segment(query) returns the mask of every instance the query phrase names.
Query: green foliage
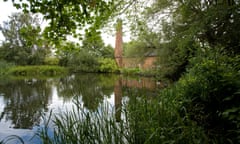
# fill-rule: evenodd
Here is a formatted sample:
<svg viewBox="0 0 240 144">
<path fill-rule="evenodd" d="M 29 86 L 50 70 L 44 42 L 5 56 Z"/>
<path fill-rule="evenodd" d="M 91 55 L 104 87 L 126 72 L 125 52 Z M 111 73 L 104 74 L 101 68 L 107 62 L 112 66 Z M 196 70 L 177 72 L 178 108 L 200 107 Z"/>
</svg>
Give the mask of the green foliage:
<svg viewBox="0 0 240 144">
<path fill-rule="evenodd" d="M 10 68 L 8 73 L 13 75 L 20 76 L 39 76 L 43 75 L 52 76 L 65 74 L 67 73 L 67 69 L 63 67 L 55 66 L 15 66 Z"/>
<path fill-rule="evenodd" d="M 108 58 L 102 58 L 104 59 L 99 59 L 100 66 L 99 67 L 99 71 L 102 72 L 117 72 L 118 70 L 118 68 L 114 59 Z"/>
<path fill-rule="evenodd" d="M 79 52 L 80 49 L 79 46 L 72 42 L 61 41 L 56 47 L 56 55 L 59 59 L 59 65 L 63 66 L 67 66 L 69 62 L 69 60 L 73 57 L 74 53 Z"/>
<path fill-rule="evenodd" d="M 46 40 L 44 40 L 40 33 L 41 33 L 39 18 L 36 16 L 32 16 L 31 14 L 15 13 L 9 17 L 11 21 L 5 22 L 4 22 L 3 26 L 0 26 L 0 29 L 3 34 L 4 38 L 5 36 L 5 41 L 3 41 L 2 45 L 0 48 L 0 57 L 7 61 L 14 63 L 18 65 L 32 65 L 43 64 L 44 59 L 48 52 L 49 52 L 49 48 Z"/>
<path fill-rule="evenodd" d="M 99 63 L 98 60 L 100 58 L 112 58 L 113 56 L 113 48 L 110 46 L 105 46 L 103 41 L 100 35 L 100 33 L 96 32 L 94 33 L 88 33 L 85 35 L 85 39 L 82 41 L 83 45 L 80 47 L 79 45 L 72 42 L 68 42 L 62 41 L 59 45 L 58 44 L 56 49 L 57 49 L 56 53 L 58 58 L 59 58 L 59 64 L 62 66 L 67 66 L 71 67 L 73 71 L 74 71 L 97 72 Z"/>
<path fill-rule="evenodd" d="M 14 64 L 6 62 L 7 61 L 1 60 L 0 61 L 0 76 L 3 75 L 9 74 L 8 73 L 9 69 L 14 66 Z"/>
<path fill-rule="evenodd" d="M 123 68 L 122 70 L 121 68 L 121 73 L 128 75 L 135 75 L 140 73 L 142 71 L 138 68 Z"/>
<path fill-rule="evenodd" d="M 122 144 L 127 142 L 127 135 L 125 127 L 121 121 L 121 123 L 117 123 L 114 117 L 114 113 L 110 112 L 112 108 L 108 105 L 102 105 L 96 112 L 88 111 L 83 108 L 79 104 L 76 99 L 77 104 L 76 102 L 75 106 L 77 106 L 73 108 L 73 111 L 62 113 L 58 115 L 54 115 L 53 121 L 56 127 L 54 130 L 54 134 L 53 138 L 48 136 L 48 127 L 44 128 L 38 132 L 41 139 L 48 143 L 58 144 L 61 143 L 86 143 L 90 144 L 101 143 L 112 144 L 110 143 Z"/>
<path fill-rule="evenodd" d="M 230 58 L 215 52 L 211 51 L 212 57 L 208 55 L 207 57 L 200 56 L 200 57 L 192 59 L 191 64 L 192 62 L 193 67 L 189 69 L 188 73 L 183 77 L 182 77 L 178 83 L 178 92 L 180 97 L 185 97 L 185 101 L 183 101 L 183 105 L 185 105 L 189 114 L 193 120 L 197 121 L 200 124 L 207 129 L 212 129 L 212 133 L 208 133 L 210 137 L 215 137 L 220 140 L 217 142 L 226 143 L 230 140 L 233 143 L 237 143 L 240 141 L 239 132 L 240 134 L 239 127 L 240 120 L 239 113 L 240 115 L 239 99 L 240 83 L 239 70 L 234 65 L 233 61 L 239 60 L 239 58 Z M 221 139 L 217 138 L 216 135 L 220 135 Z M 224 134 L 228 133 L 228 135 Z"/>
<path fill-rule="evenodd" d="M 94 111 L 90 111 L 82 107 L 81 100 L 76 97 L 74 100 L 74 106 L 72 111 L 68 111 L 53 115 L 47 118 L 45 128 L 39 129 L 38 134 L 43 141 L 47 143 L 52 143 L 56 144 L 61 143 L 103 143 L 110 144 L 115 143 L 126 144 L 147 143 L 145 144 L 158 143 L 191 143 L 195 144 L 206 143 L 207 140 L 202 129 L 189 119 L 186 114 L 183 118 L 179 113 L 179 109 L 181 109 L 181 104 L 177 103 L 178 99 L 175 96 L 177 91 L 170 89 L 162 91 L 160 97 L 156 99 L 152 98 L 148 98 L 141 96 L 136 97 L 136 91 L 128 89 L 125 91 L 130 97 L 129 102 L 124 102 L 120 109 L 113 110 L 111 106 L 107 104 L 102 104 Z M 53 132 L 53 136 L 49 135 L 48 130 L 52 128 L 47 126 L 51 118 L 54 124 Z M 121 120 L 118 121 L 115 114 L 121 112 Z"/>
<path fill-rule="evenodd" d="M 124 52 L 124 56 L 127 57 L 143 57 L 146 52 L 146 46 L 143 42 L 139 40 L 140 41 L 132 41 L 128 43 L 125 43 L 124 46 L 123 50 Z"/>
<path fill-rule="evenodd" d="M 69 58 L 69 62 L 68 65 L 72 71 L 77 72 L 96 72 L 98 71 L 99 63 L 97 58 L 91 55 L 88 52 L 84 51 L 80 51 L 82 52 L 75 53 L 71 58 L 70 60 Z"/>
<path fill-rule="evenodd" d="M 77 52 L 74 54 L 72 56 L 68 61 L 67 67 L 68 66 L 74 72 L 108 72 L 112 73 L 113 72 L 117 72 L 118 70 L 117 66 L 116 65 L 115 60 L 114 60 L 110 58 L 106 58 L 96 57 L 96 56 L 91 54 L 88 50 L 87 50 L 84 49 L 79 52 Z"/>
<path fill-rule="evenodd" d="M 117 19 L 116 24 L 116 31 L 122 30 L 122 20 L 121 19 Z"/>
<path fill-rule="evenodd" d="M 107 58 L 114 58 L 114 48 L 110 45 L 106 45 L 108 46 L 104 46 L 103 50 L 101 52 L 102 57 Z"/>
<path fill-rule="evenodd" d="M 111 57 L 109 58 L 113 57 L 113 49 L 110 45 L 106 46 L 105 45 L 101 37 L 101 33 L 97 31 L 91 32 L 93 31 L 89 32 L 87 30 L 84 38 L 82 42 L 83 46 L 82 44 L 82 49 L 83 49 L 89 53 L 91 55 L 97 57 Z"/>
<path fill-rule="evenodd" d="M 158 73 L 157 71 L 152 69 L 148 70 L 144 70 L 137 68 L 122 68 L 121 70 L 120 68 L 120 73 L 121 73 L 125 75 L 133 75 L 140 76 L 144 76 L 149 77 L 147 76 L 156 77 Z"/>
<path fill-rule="evenodd" d="M 55 57 L 47 57 L 46 59 L 45 57 L 44 64 L 47 65 L 58 65 L 59 63 L 59 59 Z"/>
<path fill-rule="evenodd" d="M 78 31 L 79 29 L 83 29 L 85 26 L 92 27 L 88 29 L 94 30 L 99 28 L 109 17 L 114 12 L 118 2 L 115 0 L 111 0 L 109 1 L 101 0 L 82 1 L 70 0 L 66 1 L 64 0 L 38 1 L 32 0 L 28 0 L 24 1 L 13 1 L 13 4 L 16 8 L 21 9 L 25 12 L 40 13 L 44 16 L 44 19 L 48 20 L 49 24 L 45 30 L 45 36 L 53 40 L 58 40 L 67 35 L 72 35 L 76 36 L 81 35 Z"/>
<path fill-rule="evenodd" d="M 237 0 L 224 1 L 226 0 L 216 1 L 204 1 L 188 0 L 184 1 L 172 0 L 173 1 L 165 0 L 149 1 L 137 2 L 135 3 L 130 0 L 126 2 L 134 4 L 127 10 L 130 14 L 130 18 L 126 21 L 132 25 L 134 35 L 136 33 L 136 40 L 140 39 L 145 45 L 159 49 L 160 59 L 161 59 L 158 63 L 160 69 L 159 70 L 162 76 L 176 80 L 178 80 L 184 72 L 185 72 L 191 58 L 195 56 L 197 51 L 203 47 L 208 47 L 212 49 L 218 48 L 215 45 L 221 46 L 229 54 L 235 55 L 239 54 L 239 41 L 238 39 L 239 35 L 238 31 L 240 22 L 239 15 L 237 12 L 240 4 Z M 131 8 L 135 6 L 135 9 Z"/>
<path fill-rule="evenodd" d="M 189 119 L 187 115 L 179 115 L 179 109 L 184 109 L 184 106 L 179 103 L 176 96 L 178 95 L 176 90 L 173 86 L 171 89 L 166 89 L 161 92 L 158 98 L 154 99 L 155 98 L 139 97 L 132 97 L 127 105 L 127 109 L 129 112 L 128 118 L 131 131 L 130 132 L 132 138 L 130 143 L 145 143 L 149 144 L 156 143 L 199 143 L 206 143 L 207 141 L 203 130 L 199 127 L 194 122 Z M 134 96 L 134 92 L 129 95 Z"/>
</svg>

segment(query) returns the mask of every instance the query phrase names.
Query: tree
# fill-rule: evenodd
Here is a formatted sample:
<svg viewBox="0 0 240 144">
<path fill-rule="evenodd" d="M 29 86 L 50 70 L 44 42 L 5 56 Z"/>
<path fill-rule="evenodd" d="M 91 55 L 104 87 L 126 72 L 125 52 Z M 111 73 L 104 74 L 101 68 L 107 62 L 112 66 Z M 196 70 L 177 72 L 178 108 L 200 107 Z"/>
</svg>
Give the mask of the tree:
<svg viewBox="0 0 240 144">
<path fill-rule="evenodd" d="M 166 70 L 165 76 L 171 78 L 178 79 L 184 71 L 185 72 L 191 58 L 197 55 L 201 51 L 205 49 L 216 49 L 227 52 L 230 55 L 235 55 L 239 54 L 239 47 L 240 43 L 238 39 L 240 35 L 237 31 L 239 31 L 240 17 L 238 12 L 240 4 L 238 0 L 205 0 L 207 1 L 191 0 L 182 1 L 176 0 L 154 0 L 146 4 L 143 9 L 140 7 L 138 13 L 135 13 L 134 21 L 129 21 L 136 32 L 137 36 L 142 36 L 144 31 L 148 31 L 156 33 L 158 36 L 157 40 L 161 43 L 158 44 L 161 61 L 159 63 L 161 67 L 161 71 Z"/>
<path fill-rule="evenodd" d="M 97 57 L 101 56 L 101 52 L 104 47 L 104 43 L 101 37 L 100 32 L 86 32 L 85 36 L 82 42 L 83 45 L 82 48 L 90 53 L 90 55 L 95 56 L 99 56 Z"/>
<path fill-rule="evenodd" d="M 9 17 L 11 21 L 5 21 L 3 25 L 4 26 L 0 26 L 0 30 L 2 31 L 3 35 L 5 38 L 5 40 L 0 48 L 1 57 L 5 60 L 11 62 L 21 65 L 38 64 L 42 64 L 46 55 L 47 55 L 48 50 L 49 50 L 47 41 L 43 38 L 41 34 L 41 30 L 38 17 L 36 16 L 32 16 L 31 14 L 15 13 Z"/>
<path fill-rule="evenodd" d="M 82 50 L 83 48 L 85 52 L 88 52 L 91 56 L 98 57 L 113 57 L 113 48 L 110 46 L 105 46 L 105 45 L 101 37 L 101 33 L 96 31 L 95 32 L 91 31 L 93 32 L 86 32 L 85 36 L 82 42 L 83 46 L 82 44 Z"/>
<path fill-rule="evenodd" d="M 60 61 L 59 62 L 60 65 L 63 66 L 67 66 L 69 62 L 70 58 L 71 60 L 72 58 L 73 57 L 75 53 L 80 51 L 80 46 L 79 46 L 72 42 L 61 41 L 58 46 L 57 44 L 56 47 L 56 54 Z"/>
<path fill-rule="evenodd" d="M 88 25 L 92 27 L 88 29 L 94 30 L 100 27 L 110 16 L 114 11 L 120 0 L 82 0 L 78 1 L 74 0 L 45 0 L 41 1 L 31 0 L 26 0 L 24 1 L 13 1 L 13 5 L 17 8 L 22 9 L 26 12 L 39 13 L 43 14 L 44 18 L 49 21 L 49 24 L 45 31 L 46 36 L 50 38 L 55 40 L 68 35 L 73 35 L 77 36 L 78 32 L 77 31 L 84 28 Z"/>
</svg>

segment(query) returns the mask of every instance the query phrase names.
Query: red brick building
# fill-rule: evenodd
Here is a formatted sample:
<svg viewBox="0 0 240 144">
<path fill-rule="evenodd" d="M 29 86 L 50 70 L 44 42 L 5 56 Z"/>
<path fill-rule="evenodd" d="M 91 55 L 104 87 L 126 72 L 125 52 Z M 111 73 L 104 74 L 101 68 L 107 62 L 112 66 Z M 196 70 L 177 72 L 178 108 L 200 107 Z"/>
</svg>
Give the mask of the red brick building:
<svg viewBox="0 0 240 144">
<path fill-rule="evenodd" d="M 134 68 L 147 69 L 151 69 L 155 67 L 155 62 L 157 61 L 157 57 L 156 53 L 145 54 L 145 56 L 143 57 L 124 57 L 123 54 L 123 48 L 122 31 L 122 21 L 118 19 L 116 31 L 116 36 L 115 47 L 114 54 L 117 65 L 122 68 Z"/>
</svg>

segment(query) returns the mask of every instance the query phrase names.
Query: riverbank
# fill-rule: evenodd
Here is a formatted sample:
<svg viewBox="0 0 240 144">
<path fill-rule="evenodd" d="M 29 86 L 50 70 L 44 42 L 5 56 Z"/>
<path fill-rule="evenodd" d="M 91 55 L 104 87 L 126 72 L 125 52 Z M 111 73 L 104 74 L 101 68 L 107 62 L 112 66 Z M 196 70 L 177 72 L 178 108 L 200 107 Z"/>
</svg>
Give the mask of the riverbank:
<svg viewBox="0 0 240 144">
<path fill-rule="evenodd" d="M 6 67 L 1 70 L 0 76 L 4 76 L 8 75 L 13 76 L 50 76 L 63 75 L 68 73 L 68 69 L 64 67 L 58 66 L 45 65 L 33 66 L 15 66 L 14 65 Z"/>
</svg>

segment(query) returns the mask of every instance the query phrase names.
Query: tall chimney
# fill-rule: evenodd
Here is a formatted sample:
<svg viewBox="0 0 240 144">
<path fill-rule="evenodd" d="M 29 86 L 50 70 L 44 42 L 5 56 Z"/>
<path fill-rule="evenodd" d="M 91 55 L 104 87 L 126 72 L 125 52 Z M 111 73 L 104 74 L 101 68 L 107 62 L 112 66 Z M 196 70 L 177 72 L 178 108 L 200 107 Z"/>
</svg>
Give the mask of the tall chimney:
<svg viewBox="0 0 240 144">
<path fill-rule="evenodd" d="M 122 20 L 120 19 L 117 20 L 116 29 L 116 34 L 115 47 L 114 54 L 116 62 L 119 68 L 120 66 L 120 69 L 123 65 L 122 61 L 123 47 L 122 32 Z"/>
</svg>

